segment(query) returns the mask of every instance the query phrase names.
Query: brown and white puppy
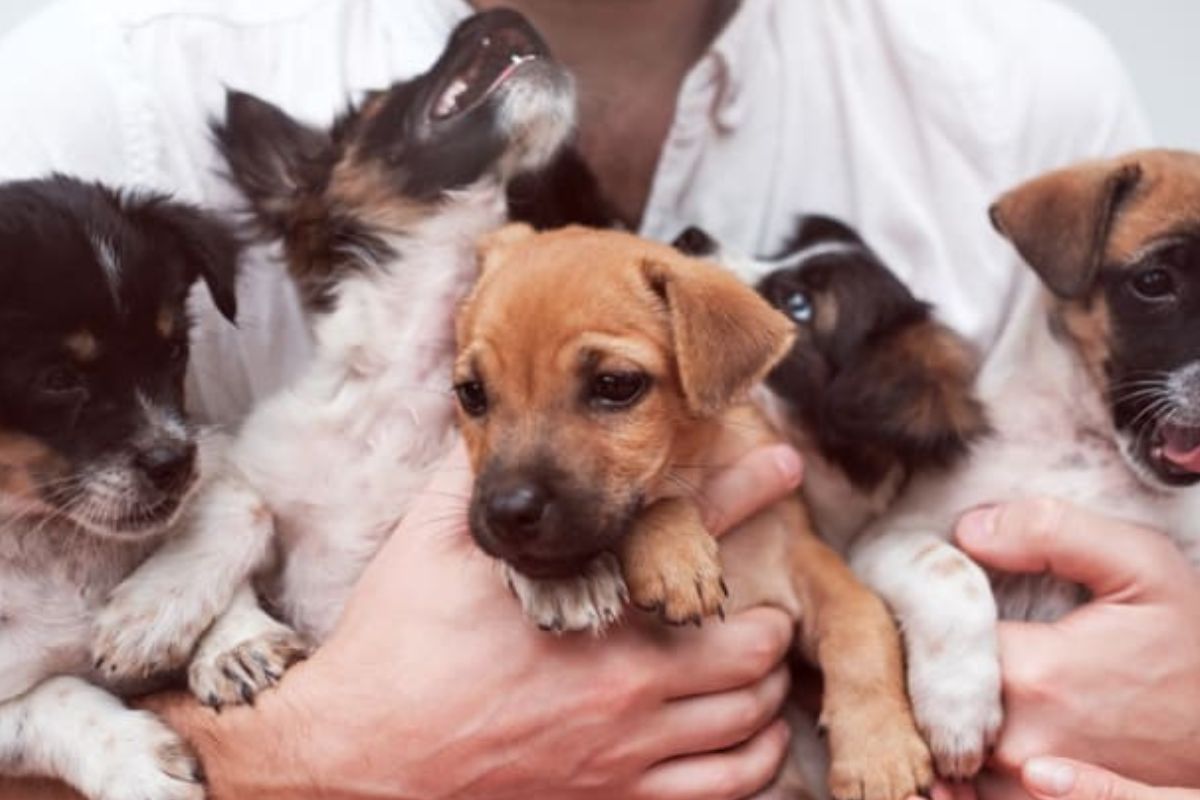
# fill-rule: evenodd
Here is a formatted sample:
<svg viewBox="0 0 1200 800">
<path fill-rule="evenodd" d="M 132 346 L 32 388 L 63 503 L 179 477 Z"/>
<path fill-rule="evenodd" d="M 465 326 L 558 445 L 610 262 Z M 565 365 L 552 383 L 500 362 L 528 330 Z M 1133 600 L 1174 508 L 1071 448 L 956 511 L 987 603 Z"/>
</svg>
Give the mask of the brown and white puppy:
<svg viewBox="0 0 1200 800">
<path fill-rule="evenodd" d="M 971 507 L 1037 494 L 1062 498 L 1103 513 L 1164 531 L 1195 560 L 1200 556 L 1200 494 L 1191 488 L 1200 480 L 1200 155 L 1148 150 L 1057 171 L 1025 183 L 1001 197 L 992 210 L 993 221 L 1032 268 L 1013 317 L 981 371 L 978 388 L 994 428 L 951 473 L 920 478 L 854 548 L 851 560 L 859 574 L 887 600 L 905 632 L 910 693 L 918 723 L 927 735 L 942 775 L 966 778 L 978 769 L 1002 719 L 996 619 L 1054 620 L 1082 601 L 1082 590 L 1046 576 L 991 578 L 947 541 L 957 516 Z"/>
<path fill-rule="evenodd" d="M 499 230 L 481 246 L 481 278 L 459 313 L 455 381 L 461 407 L 460 421 L 477 476 L 471 509 L 471 531 L 481 547 L 508 564 L 513 585 L 530 615 L 548 627 L 599 627 L 620 613 L 625 589 L 632 602 L 678 624 L 717 612 L 725 600 L 724 574 L 734 608 L 772 602 L 797 618 L 800 648 L 821 666 L 827 683 L 823 716 L 831 747 L 830 787 L 837 798 L 900 798 L 921 789 L 930 777 L 928 753 L 914 727 L 905 697 L 897 632 L 883 604 L 856 580 L 838 555 L 812 533 L 804 506 L 795 497 L 779 502 L 723 539 L 720 554 L 702 523 L 695 488 L 709 472 L 776 437 L 745 396 L 788 351 L 795 336 L 792 323 L 725 270 L 629 234 L 572 227 L 542 235 L 521 224 Z"/>
<path fill-rule="evenodd" d="M 697 226 L 685 230 L 673 244 L 683 252 L 715 260 L 758 289 L 760 294 L 795 323 L 796 339 L 787 356 L 768 375 L 764 389 L 754 397 L 776 428 L 805 455 L 806 473 L 802 492 L 821 537 L 842 552 L 867 523 L 886 510 L 915 474 L 942 471 L 960 460 L 988 429 L 986 416 L 973 391 L 980 358 L 968 342 L 937 319 L 931 305 L 915 297 L 853 228 L 824 214 L 798 217 L 793 235 L 777 255 L 766 258 L 749 258 L 730 252 Z"/>
</svg>

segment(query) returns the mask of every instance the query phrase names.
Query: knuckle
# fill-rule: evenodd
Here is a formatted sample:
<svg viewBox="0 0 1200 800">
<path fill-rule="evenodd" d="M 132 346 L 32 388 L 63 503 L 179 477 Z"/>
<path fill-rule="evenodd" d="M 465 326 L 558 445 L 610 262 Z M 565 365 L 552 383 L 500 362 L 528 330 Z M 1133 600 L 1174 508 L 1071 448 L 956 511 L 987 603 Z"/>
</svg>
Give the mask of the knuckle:
<svg viewBox="0 0 1200 800">
<path fill-rule="evenodd" d="M 766 698 L 762 696 L 761 692 L 753 691 L 739 691 L 732 696 L 728 712 L 727 721 L 731 730 L 739 739 L 744 741 L 757 731 L 766 713 Z"/>
<path fill-rule="evenodd" d="M 1058 498 L 1046 496 L 1039 496 L 1016 503 L 1015 521 L 1032 537 L 1044 539 L 1053 536 L 1060 530 L 1070 507 L 1066 502 Z"/>
</svg>

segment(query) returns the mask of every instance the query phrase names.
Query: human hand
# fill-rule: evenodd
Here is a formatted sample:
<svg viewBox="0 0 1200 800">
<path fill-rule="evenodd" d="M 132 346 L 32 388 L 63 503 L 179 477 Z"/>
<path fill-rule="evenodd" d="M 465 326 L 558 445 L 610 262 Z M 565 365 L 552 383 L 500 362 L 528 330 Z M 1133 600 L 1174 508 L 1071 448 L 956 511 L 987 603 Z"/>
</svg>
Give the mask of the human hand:
<svg viewBox="0 0 1200 800">
<path fill-rule="evenodd" d="M 617 798 L 735 798 L 749 795 L 769 782 L 786 750 L 787 730 L 776 718 L 789 686 L 782 660 L 791 639 L 792 622 L 775 609 L 755 609 L 698 630 L 667 629 L 655 623 L 623 625 L 602 639 L 581 635 L 554 637 L 534 628 L 504 588 L 497 565 L 472 545 L 464 521 L 472 478 L 463 453 L 457 453 L 440 468 L 420 500 L 365 573 L 334 635 L 310 660 L 290 671 L 276 691 L 263 694 L 255 710 L 235 709 L 196 727 L 194 710 L 181 717 L 170 707 L 159 707 L 191 733 L 208 769 L 213 797 L 358 797 Z M 726 529 L 797 486 L 801 467 L 792 451 L 774 447 L 757 451 L 706 486 L 708 520 Z"/>
<path fill-rule="evenodd" d="M 1200 790 L 1177 788 L 1157 788 L 1129 780 L 1101 768 L 1066 759 L 1039 757 L 1025 763 L 1021 775 L 1023 784 L 1036 799 L 1043 800 L 1200 800 Z"/>
<path fill-rule="evenodd" d="M 1035 756 L 1057 754 L 1112 766 L 1124 774 L 1161 785 L 1200 785 L 1200 730 L 1195 723 L 1200 713 L 1200 575 L 1165 535 L 1092 513 L 1058 500 L 1027 500 L 965 514 L 956 531 L 960 545 L 979 562 L 1001 571 L 1030 573 L 1047 571 L 1090 588 L 1094 599 L 1054 624 L 1002 622 L 999 632 L 1006 719 L 991 765 L 1011 778 L 993 775 L 978 782 L 980 793 L 990 798 L 1012 795 L 1021 766 Z"/>
</svg>

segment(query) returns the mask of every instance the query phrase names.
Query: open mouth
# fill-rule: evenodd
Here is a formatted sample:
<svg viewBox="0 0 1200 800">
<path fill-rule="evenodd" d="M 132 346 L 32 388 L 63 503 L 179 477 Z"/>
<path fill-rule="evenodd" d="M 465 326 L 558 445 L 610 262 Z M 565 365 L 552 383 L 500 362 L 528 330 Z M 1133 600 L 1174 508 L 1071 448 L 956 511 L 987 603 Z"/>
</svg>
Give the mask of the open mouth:
<svg viewBox="0 0 1200 800">
<path fill-rule="evenodd" d="M 1182 425 L 1168 422 L 1160 425 L 1151 448 L 1152 457 L 1169 471 L 1177 474 L 1200 475 L 1200 426 Z"/>
<path fill-rule="evenodd" d="M 548 51 L 536 31 L 515 12 L 500 11 L 478 16 L 465 26 L 446 55 L 444 64 L 439 66 L 447 70 L 448 74 L 435 93 L 429 113 L 431 119 L 439 122 L 460 116 L 480 106 L 524 66 L 548 57 Z"/>
</svg>

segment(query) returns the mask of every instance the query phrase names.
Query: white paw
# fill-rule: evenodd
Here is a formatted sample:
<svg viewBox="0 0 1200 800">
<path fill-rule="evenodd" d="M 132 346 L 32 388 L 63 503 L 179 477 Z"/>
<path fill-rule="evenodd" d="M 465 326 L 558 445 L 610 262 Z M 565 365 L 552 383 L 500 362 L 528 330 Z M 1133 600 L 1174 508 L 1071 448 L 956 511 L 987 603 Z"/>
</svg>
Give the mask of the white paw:
<svg viewBox="0 0 1200 800">
<path fill-rule="evenodd" d="M 531 579 L 506 566 L 506 577 L 510 587 L 521 603 L 526 615 L 542 629 L 555 632 L 590 630 L 598 633 L 619 620 L 629 596 L 616 556 L 606 553 L 591 560 L 584 574 L 576 578 L 556 579 Z"/>
<path fill-rule="evenodd" d="M 275 685 L 291 665 L 305 658 L 309 652 L 309 645 L 298 633 L 278 622 L 275 627 L 256 634 L 225 649 L 202 647 L 188 669 L 188 683 L 192 692 L 202 703 L 218 709 L 227 705 L 252 704 L 259 693 Z"/>
<path fill-rule="evenodd" d="M 201 767 L 189 748 L 173 731 L 151 714 L 138 711 L 129 711 L 122 714 L 100 740 L 105 745 L 105 752 L 96 754 L 81 776 L 80 789 L 93 800 L 202 800 L 206 795 Z"/>
<path fill-rule="evenodd" d="M 95 668 L 106 681 L 117 683 L 140 680 L 182 668 L 186 663 L 200 637 L 213 621 L 212 609 L 185 608 L 179 596 L 133 584 L 126 584 L 118 587 L 96 618 L 92 650 Z"/>
<path fill-rule="evenodd" d="M 957 657 L 912 658 L 909 667 L 909 684 L 914 716 L 930 747 L 939 775 L 945 779 L 960 780 L 971 778 L 979 771 L 996 739 L 1003 720 L 999 663 L 991 649 L 984 647 L 984 652 L 959 652 Z"/>
</svg>

